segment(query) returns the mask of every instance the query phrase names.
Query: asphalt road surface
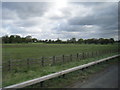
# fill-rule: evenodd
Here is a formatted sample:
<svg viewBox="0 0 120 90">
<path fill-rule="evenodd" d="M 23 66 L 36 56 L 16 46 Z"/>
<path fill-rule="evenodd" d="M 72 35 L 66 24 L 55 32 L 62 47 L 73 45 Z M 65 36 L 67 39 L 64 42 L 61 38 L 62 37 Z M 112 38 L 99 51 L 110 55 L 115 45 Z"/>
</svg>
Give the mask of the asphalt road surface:
<svg viewBox="0 0 120 90">
<path fill-rule="evenodd" d="M 69 86 L 69 88 L 118 88 L 118 65 L 116 64 L 117 65 L 113 65 L 106 69 L 104 71 L 94 75 L 84 82 L 83 83 L 79 82 L 74 83 L 73 85 Z"/>
</svg>

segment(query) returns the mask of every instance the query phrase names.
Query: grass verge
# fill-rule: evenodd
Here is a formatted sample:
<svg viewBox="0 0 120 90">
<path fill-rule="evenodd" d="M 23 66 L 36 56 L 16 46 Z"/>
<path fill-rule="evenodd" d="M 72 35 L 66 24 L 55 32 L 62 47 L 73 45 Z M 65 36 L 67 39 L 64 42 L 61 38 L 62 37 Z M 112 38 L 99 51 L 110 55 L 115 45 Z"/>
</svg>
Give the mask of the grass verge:
<svg viewBox="0 0 120 90">
<path fill-rule="evenodd" d="M 63 77 L 64 76 L 53 78 L 55 79 L 51 79 L 44 82 L 42 88 L 63 88 L 67 86 L 69 86 L 74 83 L 78 81 L 82 83 L 83 82 L 88 79 L 88 78 L 94 74 L 98 73 L 104 70 L 110 66 L 114 64 L 116 64 L 117 66 L 118 61 L 120 58 L 119 56 L 119 58 L 111 59 L 110 61 L 101 63 L 90 67 L 86 69 L 82 70 L 78 70 L 74 72 L 67 74 Z M 41 88 L 40 83 L 36 84 L 25 88 Z"/>
</svg>

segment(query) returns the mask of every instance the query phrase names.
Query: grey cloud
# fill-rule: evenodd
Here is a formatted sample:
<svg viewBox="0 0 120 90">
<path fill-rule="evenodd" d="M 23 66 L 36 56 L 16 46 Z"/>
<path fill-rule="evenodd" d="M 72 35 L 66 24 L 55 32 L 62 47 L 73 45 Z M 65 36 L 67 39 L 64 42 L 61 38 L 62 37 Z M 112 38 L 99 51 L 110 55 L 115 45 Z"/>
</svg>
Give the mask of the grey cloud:
<svg viewBox="0 0 120 90">
<path fill-rule="evenodd" d="M 53 28 L 59 32 L 63 31 L 72 32 L 85 32 L 86 31 L 84 27 L 81 25 L 70 25 L 66 24 L 62 24 L 58 27 Z"/>
<path fill-rule="evenodd" d="M 45 11 L 46 12 L 49 8 L 49 6 L 52 4 L 45 2 L 39 2 L 41 3 L 37 2 L 3 2 L 3 6 L 2 4 L 3 10 L 5 8 L 11 11 L 16 13 L 18 16 L 19 17 L 22 19 L 25 19 L 33 17 L 38 17 L 43 15 Z M 10 14 L 3 11 L 3 14 L 5 15 L 6 14 Z M 3 19 L 4 17 L 3 15 Z"/>
<path fill-rule="evenodd" d="M 118 15 L 117 12 L 117 8 L 116 4 L 117 6 L 116 2 L 114 5 L 114 3 L 109 5 L 109 3 L 106 3 L 106 5 L 104 8 L 101 3 L 100 5 L 102 6 L 100 6 L 96 5 L 98 6 L 95 5 L 93 9 L 94 13 L 93 14 L 82 18 L 77 15 L 78 16 L 69 19 L 68 21 L 70 25 L 97 25 L 101 27 L 102 27 L 103 30 L 110 29 L 108 30 L 112 30 L 117 29 L 117 21 L 118 17 L 117 19 Z"/>
<path fill-rule="evenodd" d="M 111 37 L 115 37 L 113 36 L 117 35 L 118 31 L 116 31 L 118 28 L 118 10 L 117 12 L 118 8 L 117 3 L 83 3 L 85 4 L 81 3 L 77 3 L 77 5 L 84 4 L 82 5 L 86 5 L 87 9 L 89 7 L 93 7 L 93 14 L 91 14 L 81 18 L 79 15 L 81 14 L 80 12 L 78 16 L 77 14 L 76 16 L 69 19 L 68 20 L 68 24 L 63 24 L 65 23 L 61 24 L 62 25 L 58 28 L 54 28 L 59 31 L 75 32 L 82 32 L 80 33 L 86 32 L 86 33 L 90 31 L 90 29 L 85 28 L 82 26 L 89 25 L 97 26 L 100 28 L 93 28 L 95 27 L 91 28 L 94 30 L 97 29 L 95 33 L 89 33 L 89 35 L 85 35 L 87 36 L 85 37 L 84 36 L 81 37 L 84 37 L 84 38 L 93 36 L 94 37 L 98 38 L 101 37 L 106 37 L 104 38 Z M 70 35 L 68 34 L 68 36 L 72 36 Z M 77 35 L 76 37 L 78 37 Z"/>
<path fill-rule="evenodd" d="M 6 8 L 5 7 L 2 11 L 2 19 L 5 20 L 13 20 L 17 19 L 17 15 L 16 12 L 10 10 Z"/>
<path fill-rule="evenodd" d="M 65 17 L 53 16 L 51 17 L 49 17 L 49 19 L 56 20 L 64 19 Z"/>
<path fill-rule="evenodd" d="M 39 24 L 38 21 L 34 20 L 26 19 L 28 20 L 21 20 L 16 22 L 15 25 L 19 26 L 20 27 L 27 27 L 25 28 L 30 27 L 37 26 Z"/>
</svg>

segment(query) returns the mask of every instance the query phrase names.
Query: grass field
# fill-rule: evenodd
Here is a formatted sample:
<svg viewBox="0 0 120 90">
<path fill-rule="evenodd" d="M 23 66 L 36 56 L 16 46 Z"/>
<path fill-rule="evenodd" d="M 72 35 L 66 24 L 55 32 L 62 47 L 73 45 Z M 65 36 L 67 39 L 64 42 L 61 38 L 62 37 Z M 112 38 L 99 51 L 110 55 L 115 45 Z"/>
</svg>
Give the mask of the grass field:
<svg viewBox="0 0 120 90">
<path fill-rule="evenodd" d="M 66 55 L 79 53 L 83 52 L 87 52 L 103 50 L 109 50 L 109 49 L 113 50 L 118 49 L 118 45 L 116 44 L 101 45 L 89 44 L 39 44 L 41 43 L 32 44 L 28 43 L 30 44 L 3 44 L 3 61 L 5 61 L 11 59 L 19 59 L 34 58 L 38 58 L 42 56 L 49 57 L 49 56 L 60 55 Z M 118 54 L 116 53 L 107 53 L 104 55 L 91 58 L 87 58 L 83 60 L 78 61 L 74 61 L 59 65 L 52 66 L 40 67 L 31 68 L 27 70 L 23 69 L 22 71 L 14 72 L 3 72 L 3 86 L 6 86 L 18 83 L 35 78 L 46 75 L 63 70 L 74 67 L 80 65 L 96 60 L 113 55 Z"/>
<path fill-rule="evenodd" d="M 15 59 L 19 59 L 34 58 L 40 58 L 42 56 L 48 57 L 49 56 L 64 55 L 62 54 L 67 55 L 74 54 L 84 52 L 89 52 L 93 51 L 102 50 L 117 49 L 118 47 L 118 45 L 117 44 L 111 45 L 113 44 L 104 45 L 86 44 L 49 44 L 35 43 L 35 44 L 30 43 L 28 44 L 3 44 L 2 55 L 3 53 L 2 58 L 3 56 L 3 62 L 4 60 Z"/>
</svg>

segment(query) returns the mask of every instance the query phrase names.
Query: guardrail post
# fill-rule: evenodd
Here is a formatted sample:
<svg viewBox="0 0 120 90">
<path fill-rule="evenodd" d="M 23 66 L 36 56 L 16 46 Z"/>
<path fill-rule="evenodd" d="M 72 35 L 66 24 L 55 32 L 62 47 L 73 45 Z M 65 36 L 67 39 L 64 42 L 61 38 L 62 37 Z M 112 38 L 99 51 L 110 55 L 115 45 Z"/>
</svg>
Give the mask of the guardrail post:
<svg viewBox="0 0 120 90">
<path fill-rule="evenodd" d="M 64 77 L 62 78 L 65 78 L 65 74 L 61 75 Z"/>
<path fill-rule="evenodd" d="M 44 83 L 43 85 L 44 81 L 43 81 L 41 82 L 40 83 L 40 87 L 43 87 Z"/>
<path fill-rule="evenodd" d="M 83 69 L 79 69 L 82 71 L 86 68 L 81 68 Z"/>
</svg>

